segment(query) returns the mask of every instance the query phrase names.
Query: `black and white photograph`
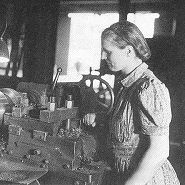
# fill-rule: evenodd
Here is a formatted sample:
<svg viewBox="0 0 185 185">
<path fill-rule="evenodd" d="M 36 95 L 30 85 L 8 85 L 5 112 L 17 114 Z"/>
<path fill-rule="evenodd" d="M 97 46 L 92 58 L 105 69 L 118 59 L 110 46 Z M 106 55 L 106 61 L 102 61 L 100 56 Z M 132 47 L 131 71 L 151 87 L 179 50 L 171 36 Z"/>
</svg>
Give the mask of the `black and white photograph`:
<svg viewBox="0 0 185 185">
<path fill-rule="evenodd" d="M 185 0 L 0 0 L 0 185 L 185 185 Z"/>
</svg>

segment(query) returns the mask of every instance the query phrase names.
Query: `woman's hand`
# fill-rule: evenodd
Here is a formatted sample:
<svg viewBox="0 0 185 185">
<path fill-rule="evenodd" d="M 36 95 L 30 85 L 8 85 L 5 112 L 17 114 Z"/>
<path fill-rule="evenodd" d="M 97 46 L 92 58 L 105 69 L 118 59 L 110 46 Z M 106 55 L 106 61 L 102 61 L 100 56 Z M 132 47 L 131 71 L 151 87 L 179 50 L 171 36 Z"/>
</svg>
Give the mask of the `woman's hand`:
<svg viewBox="0 0 185 185">
<path fill-rule="evenodd" d="M 96 126 L 96 121 L 95 123 L 96 115 L 95 113 L 89 113 L 85 115 L 83 119 L 83 122 L 87 125 L 94 127 Z"/>
</svg>

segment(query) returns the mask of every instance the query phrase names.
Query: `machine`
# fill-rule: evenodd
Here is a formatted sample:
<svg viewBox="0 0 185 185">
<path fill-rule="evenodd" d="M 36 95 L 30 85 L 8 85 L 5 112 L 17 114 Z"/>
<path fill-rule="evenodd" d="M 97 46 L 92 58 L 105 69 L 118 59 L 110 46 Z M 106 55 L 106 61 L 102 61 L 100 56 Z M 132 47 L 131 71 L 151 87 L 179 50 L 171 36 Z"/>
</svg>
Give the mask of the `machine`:
<svg viewBox="0 0 185 185">
<path fill-rule="evenodd" d="M 109 168 L 107 164 L 99 158 L 97 156 L 99 145 L 97 141 L 97 137 L 87 130 L 83 123 L 83 115 L 89 112 L 100 112 L 101 109 L 103 114 L 109 114 L 113 106 L 114 96 L 113 92 L 109 84 L 98 76 L 89 75 L 85 76 L 81 81 L 75 84 L 70 84 L 56 83 L 58 76 L 61 71 L 59 69 L 52 86 L 40 84 L 21 82 L 15 90 L 8 88 L 0 89 L 0 105 L 1 109 L 0 114 L 1 133 L 0 150 L 0 182 L 15 184 L 40 184 L 57 185 L 61 184 L 92 185 L 100 185 L 104 175 Z"/>
</svg>

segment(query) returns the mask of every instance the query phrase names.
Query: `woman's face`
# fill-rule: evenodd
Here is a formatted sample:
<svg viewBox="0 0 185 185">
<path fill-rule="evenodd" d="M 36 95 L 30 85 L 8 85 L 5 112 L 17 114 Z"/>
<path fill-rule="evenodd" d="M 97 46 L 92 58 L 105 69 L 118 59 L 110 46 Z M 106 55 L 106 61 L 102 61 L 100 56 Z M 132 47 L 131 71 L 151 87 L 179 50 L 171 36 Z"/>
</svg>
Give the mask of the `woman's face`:
<svg viewBox="0 0 185 185">
<path fill-rule="evenodd" d="M 109 40 L 104 40 L 102 43 L 102 59 L 105 59 L 107 63 L 110 70 L 113 71 L 120 71 L 120 70 L 124 71 L 124 69 L 128 67 L 130 63 L 129 56 L 128 58 L 127 52 L 128 52 L 127 48 L 121 49 L 119 48 L 115 45 Z"/>
</svg>

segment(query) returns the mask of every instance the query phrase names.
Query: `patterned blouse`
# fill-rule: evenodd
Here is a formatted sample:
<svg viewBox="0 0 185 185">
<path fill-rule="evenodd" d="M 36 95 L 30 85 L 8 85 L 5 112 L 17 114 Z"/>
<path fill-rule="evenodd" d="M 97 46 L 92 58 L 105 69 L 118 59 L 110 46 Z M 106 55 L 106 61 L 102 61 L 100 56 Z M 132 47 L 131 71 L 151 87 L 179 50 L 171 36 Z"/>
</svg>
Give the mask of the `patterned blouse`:
<svg viewBox="0 0 185 185">
<path fill-rule="evenodd" d="M 162 135 L 169 135 L 169 125 L 171 121 L 172 116 L 171 111 L 170 98 L 168 90 L 164 84 L 148 69 L 148 65 L 145 63 L 143 63 L 139 66 L 125 78 L 120 80 L 122 87 L 121 87 L 114 105 L 114 109 L 112 114 L 112 118 L 109 125 L 110 133 L 111 147 L 115 160 L 114 162 L 114 166 L 118 174 L 131 174 L 136 167 L 142 157 L 148 146 L 148 141 L 144 135 L 153 135 L 157 136 Z M 149 185 L 175 185 L 180 184 L 178 180 L 175 172 L 169 161 L 165 159 L 160 165 L 151 181 L 146 184 Z"/>
</svg>

